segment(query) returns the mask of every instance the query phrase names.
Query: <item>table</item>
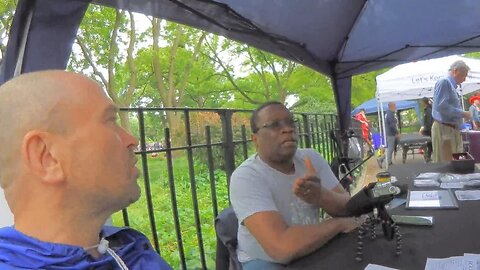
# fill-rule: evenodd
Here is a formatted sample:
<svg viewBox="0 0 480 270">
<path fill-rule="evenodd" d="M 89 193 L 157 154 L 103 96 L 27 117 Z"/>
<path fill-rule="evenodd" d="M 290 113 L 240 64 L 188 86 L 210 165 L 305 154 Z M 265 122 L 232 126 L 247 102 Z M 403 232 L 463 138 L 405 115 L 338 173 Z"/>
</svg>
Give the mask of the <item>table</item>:
<svg viewBox="0 0 480 270">
<path fill-rule="evenodd" d="M 480 253 L 480 239 L 477 234 L 480 227 L 479 201 L 459 201 L 459 209 L 453 210 L 407 210 L 403 205 L 392 210 L 390 214 L 411 215 L 425 215 L 434 217 L 434 225 L 430 227 L 400 225 L 400 231 L 403 237 L 403 253 L 399 256 L 395 256 L 395 241 L 388 241 L 383 238 L 383 234 L 378 235 L 376 240 L 366 239 L 364 249 L 364 258 L 362 262 L 356 262 L 355 257 L 357 242 L 357 231 L 347 234 L 339 235 L 333 239 L 325 246 L 311 254 L 288 265 L 285 269 L 346 269 L 350 270 L 359 269 L 364 269 L 369 263 L 373 263 L 390 267 L 409 270 L 424 269 L 427 257 L 440 258 L 461 255 L 465 253 Z M 438 164 L 411 163 L 409 164 L 400 164 L 389 167 L 391 174 L 397 177 L 400 183 L 409 184 L 409 189 L 413 188 L 413 180 L 419 172 L 450 172 L 451 168 L 448 163 Z M 416 191 L 422 188 L 415 188 Z"/>
<path fill-rule="evenodd" d="M 417 133 L 411 133 L 407 134 L 401 134 L 399 140 L 398 145 L 400 145 L 402 149 L 402 162 L 405 163 L 406 161 L 407 154 L 409 150 L 412 150 L 412 154 L 415 149 L 425 148 L 426 144 L 431 141 L 431 137 L 421 135 Z"/>
<path fill-rule="evenodd" d="M 472 155 L 475 160 L 476 163 L 480 163 L 480 131 L 463 131 L 461 132 L 464 142 L 464 146 L 466 143 L 468 152 Z"/>
</svg>

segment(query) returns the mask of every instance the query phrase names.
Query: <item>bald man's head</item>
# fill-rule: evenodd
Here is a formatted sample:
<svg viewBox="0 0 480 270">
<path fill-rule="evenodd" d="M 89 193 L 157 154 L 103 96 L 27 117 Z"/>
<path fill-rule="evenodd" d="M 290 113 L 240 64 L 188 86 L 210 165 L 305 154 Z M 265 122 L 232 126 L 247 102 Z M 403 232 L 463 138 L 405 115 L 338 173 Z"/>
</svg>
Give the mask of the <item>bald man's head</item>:
<svg viewBox="0 0 480 270">
<path fill-rule="evenodd" d="M 2 151 L 0 151 L 0 185 L 5 189 L 15 177 L 15 174 L 21 170 L 21 147 L 24 136 L 30 131 L 35 130 L 39 130 L 54 133 L 64 133 L 68 132 L 68 122 L 64 110 L 75 96 L 75 92 L 80 90 L 73 87 L 79 82 L 88 78 L 81 75 L 69 72 L 57 70 L 24 73 L 0 86 L 0 140 L 2 143 Z M 77 89 L 73 91 L 64 91 L 68 88 Z"/>
<path fill-rule="evenodd" d="M 389 110 L 392 111 L 396 111 L 396 106 L 395 102 L 389 102 L 388 105 Z"/>
</svg>

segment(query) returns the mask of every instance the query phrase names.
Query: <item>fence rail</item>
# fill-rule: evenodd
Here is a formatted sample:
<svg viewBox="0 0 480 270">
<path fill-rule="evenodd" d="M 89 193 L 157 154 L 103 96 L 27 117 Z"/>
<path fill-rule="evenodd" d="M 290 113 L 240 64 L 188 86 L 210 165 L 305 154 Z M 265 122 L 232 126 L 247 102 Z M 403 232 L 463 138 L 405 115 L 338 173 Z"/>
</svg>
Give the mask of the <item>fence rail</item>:
<svg viewBox="0 0 480 270">
<path fill-rule="evenodd" d="M 252 111 L 246 110 L 171 108 L 122 108 L 120 113 L 127 113 L 130 120 L 132 133 L 138 135 L 140 144 L 136 152 L 140 158 L 143 174 L 140 184 L 143 188 L 142 197 L 138 202 L 114 216 L 114 224 L 119 225 L 127 225 L 140 230 L 150 238 L 155 249 L 176 269 L 205 269 L 214 268 L 215 244 L 214 218 L 220 210 L 228 206 L 230 177 L 236 166 L 255 151 L 250 139 L 249 118 Z M 335 157 L 334 145 L 329 132 L 337 128 L 337 116 L 332 114 L 293 113 L 298 122 L 299 147 L 314 148 L 322 154 L 328 162 Z M 170 125 L 176 125 L 175 131 Z"/>
</svg>

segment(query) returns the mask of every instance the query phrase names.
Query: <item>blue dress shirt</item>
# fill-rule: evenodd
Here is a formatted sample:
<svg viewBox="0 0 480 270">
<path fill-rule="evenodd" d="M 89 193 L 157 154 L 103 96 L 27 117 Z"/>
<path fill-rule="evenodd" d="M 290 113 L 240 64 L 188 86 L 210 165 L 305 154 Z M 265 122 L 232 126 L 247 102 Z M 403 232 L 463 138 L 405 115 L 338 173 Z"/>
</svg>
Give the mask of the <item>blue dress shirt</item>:
<svg viewBox="0 0 480 270">
<path fill-rule="evenodd" d="M 441 122 L 455 125 L 459 128 L 462 124 L 463 112 L 459 97 L 456 91 L 455 91 L 457 84 L 452 76 L 448 76 L 437 81 L 434 88 L 434 92 L 432 110 L 432 115 L 435 120 Z"/>
</svg>

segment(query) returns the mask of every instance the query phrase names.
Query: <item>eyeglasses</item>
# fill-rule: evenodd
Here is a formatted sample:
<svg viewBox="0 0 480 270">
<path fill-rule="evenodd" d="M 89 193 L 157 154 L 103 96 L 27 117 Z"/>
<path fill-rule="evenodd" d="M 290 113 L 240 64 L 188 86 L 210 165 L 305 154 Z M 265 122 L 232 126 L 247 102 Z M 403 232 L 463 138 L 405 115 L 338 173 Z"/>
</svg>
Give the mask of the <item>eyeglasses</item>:
<svg viewBox="0 0 480 270">
<path fill-rule="evenodd" d="M 278 120 L 273 122 L 264 124 L 263 126 L 259 127 L 257 131 L 261 129 L 261 128 L 265 128 L 278 131 L 279 130 L 286 126 L 291 128 L 295 128 L 298 121 L 295 119 L 281 119 L 283 120 Z"/>
</svg>

